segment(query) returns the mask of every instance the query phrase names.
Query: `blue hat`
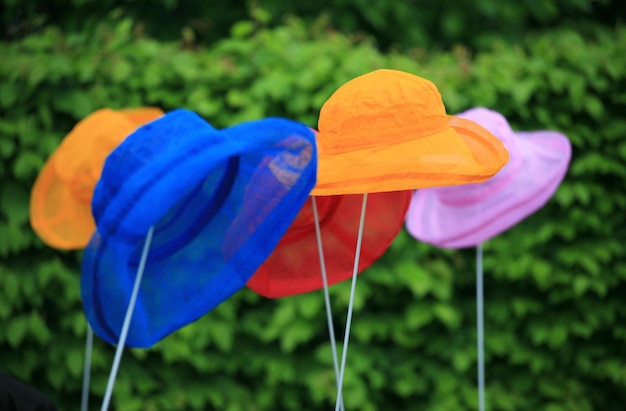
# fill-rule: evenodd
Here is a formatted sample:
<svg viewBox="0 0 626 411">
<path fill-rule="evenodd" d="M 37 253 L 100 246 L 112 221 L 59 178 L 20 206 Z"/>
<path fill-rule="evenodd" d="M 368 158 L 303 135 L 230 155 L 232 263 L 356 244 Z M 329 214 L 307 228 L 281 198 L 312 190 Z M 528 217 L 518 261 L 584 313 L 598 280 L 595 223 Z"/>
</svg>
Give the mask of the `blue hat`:
<svg viewBox="0 0 626 411">
<path fill-rule="evenodd" d="M 140 128 L 132 134 L 108 157 L 93 197 L 92 207 L 97 229 L 84 253 L 81 286 L 85 314 L 95 333 L 107 342 L 117 344 L 135 279 L 143 246 L 150 227 L 155 229 L 127 339 L 127 346 L 149 347 L 171 333 L 196 320 L 239 290 L 271 253 L 306 201 L 316 181 L 317 157 L 314 132 L 306 126 L 289 120 L 271 118 L 243 123 L 217 132 L 196 114 L 185 110 L 176 110 Z"/>
</svg>

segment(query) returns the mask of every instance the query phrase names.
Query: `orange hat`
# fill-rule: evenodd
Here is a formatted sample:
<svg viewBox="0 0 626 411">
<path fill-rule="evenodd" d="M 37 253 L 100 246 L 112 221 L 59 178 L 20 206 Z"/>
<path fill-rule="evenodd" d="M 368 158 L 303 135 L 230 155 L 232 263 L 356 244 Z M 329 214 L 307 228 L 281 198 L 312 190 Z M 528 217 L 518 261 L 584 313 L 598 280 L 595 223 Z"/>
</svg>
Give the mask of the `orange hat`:
<svg viewBox="0 0 626 411">
<path fill-rule="evenodd" d="M 51 247 L 62 249 L 76 249 L 85 247 L 95 229 L 95 225 L 91 211 L 91 201 L 94 189 L 100 177 L 106 157 L 130 134 L 138 127 L 163 115 L 161 109 L 149 107 L 137 109 L 116 111 L 109 109 L 98 110 L 79 122 L 63 140 L 57 149 L 50 157 L 39 174 L 31 191 L 30 212 L 31 225 L 39 237 Z"/>
<path fill-rule="evenodd" d="M 349 81 L 337 90 L 322 107 L 319 119 L 317 140 L 318 150 L 318 166 L 317 183 L 311 195 L 335 195 L 394 191 L 482 182 L 496 174 L 508 162 L 509 156 L 502 142 L 485 129 L 472 121 L 447 115 L 439 91 L 432 82 L 405 72 L 384 69 L 374 71 Z"/>
</svg>

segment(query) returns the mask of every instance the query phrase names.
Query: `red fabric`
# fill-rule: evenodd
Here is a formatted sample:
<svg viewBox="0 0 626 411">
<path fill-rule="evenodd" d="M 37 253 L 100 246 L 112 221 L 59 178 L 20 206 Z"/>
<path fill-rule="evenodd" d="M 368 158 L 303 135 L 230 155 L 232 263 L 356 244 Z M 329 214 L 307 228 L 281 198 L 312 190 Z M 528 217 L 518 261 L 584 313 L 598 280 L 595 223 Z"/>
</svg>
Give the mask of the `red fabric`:
<svg viewBox="0 0 626 411">
<path fill-rule="evenodd" d="M 311 197 L 309 199 L 274 251 L 248 282 L 247 286 L 257 293 L 269 298 L 278 298 L 305 293 L 323 288 Z M 316 197 L 328 282 L 329 286 L 348 279 L 352 276 L 363 194 Z M 411 197 L 411 191 L 369 193 L 367 204 L 359 269 L 359 273 L 366 269 L 384 254 L 402 227 Z"/>
</svg>

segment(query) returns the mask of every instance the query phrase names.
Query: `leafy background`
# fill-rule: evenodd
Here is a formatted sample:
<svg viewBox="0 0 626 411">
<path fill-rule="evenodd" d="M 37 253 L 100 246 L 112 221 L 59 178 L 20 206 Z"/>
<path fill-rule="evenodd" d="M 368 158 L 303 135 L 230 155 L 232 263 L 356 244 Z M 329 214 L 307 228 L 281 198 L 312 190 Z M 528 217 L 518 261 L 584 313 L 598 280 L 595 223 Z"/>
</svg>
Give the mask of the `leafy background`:
<svg viewBox="0 0 626 411">
<path fill-rule="evenodd" d="M 196 111 L 218 128 L 266 116 L 284 116 L 315 126 L 320 107 L 338 86 L 356 76 L 381 67 L 409 71 L 436 82 L 450 114 L 479 104 L 502 112 L 516 129 L 550 128 L 565 132 L 573 144 L 573 160 L 565 181 L 545 208 L 485 245 L 487 400 L 489 410 L 602 411 L 623 409 L 626 402 L 626 249 L 626 138 L 626 29 L 622 20 L 624 3 L 580 0 L 534 2 L 458 1 L 371 2 L 343 0 L 319 2 L 319 9 L 306 2 L 237 3 L 160 0 L 149 7 L 138 1 L 55 0 L 47 3 L 2 1 L 3 37 L 0 47 L 0 369 L 22 379 L 54 399 L 61 409 L 76 409 L 79 405 L 86 329 L 79 292 L 80 253 L 55 251 L 42 244 L 28 224 L 29 190 L 44 161 L 74 124 L 97 108 L 154 105 L 167 110 L 183 107 Z M 115 410 L 318 410 L 334 406 L 335 384 L 321 292 L 270 301 L 244 289 L 212 312 L 148 350 L 126 350 L 112 401 Z M 359 277 L 344 392 L 347 409 L 460 411 L 477 409 L 474 250 L 445 251 L 417 242 L 403 231 L 383 258 Z M 91 407 L 98 410 L 115 349 L 96 339 L 91 390 Z M 350 283 L 330 288 L 337 336 L 342 338 Z"/>
</svg>

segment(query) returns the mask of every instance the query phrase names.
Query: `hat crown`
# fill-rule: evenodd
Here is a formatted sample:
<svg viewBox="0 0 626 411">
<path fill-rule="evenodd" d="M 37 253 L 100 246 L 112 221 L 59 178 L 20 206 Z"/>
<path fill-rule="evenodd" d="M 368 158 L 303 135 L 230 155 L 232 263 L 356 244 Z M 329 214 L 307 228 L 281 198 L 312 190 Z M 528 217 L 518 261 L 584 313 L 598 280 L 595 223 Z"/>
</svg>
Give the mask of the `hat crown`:
<svg viewBox="0 0 626 411">
<path fill-rule="evenodd" d="M 86 204 L 90 204 L 92 199 L 94 190 L 100 175 L 101 167 L 98 171 L 94 168 L 88 168 L 82 171 L 84 172 L 79 172 L 71 182 L 68 183 L 72 194 L 78 203 Z"/>
<path fill-rule="evenodd" d="M 72 181 L 79 175 L 89 175 L 98 179 L 105 160 L 108 155 L 124 138 L 135 130 L 136 125 L 120 113 L 110 109 L 102 109 L 93 113 L 78 123 L 63 140 L 55 153 L 55 167 L 58 175 L 65 181 Z"/>
<path fill-rule="evenodd" d="M 470 120 L 478 124 L 495 136 L 502 142 L 509 152 L 517 147 L 515 135 L 506 118 L 501 114 L 493 110 L 482 107 L 476 107 L 457 114 L 455 116 Z"/>
<path fill-rule="evenodd" d="M 135 124 L 122 114 L 111 109 L 105 108 L 96 111 L 78 123 L 63 140 L 54 155 L 54 166 L 59 178 L 68 185 L 72 194 L 77 201 L 86 204 L 91 202 L 94 189 L 101 175 L 102 170 L 106 158 L 125 137 L 133 132 L 135 128 Z"/>
<path fill-rule="evenodd" d="M 503 190 L 506 186 L 513 178 L 521 165 L 522 159 L 519 153 L 514 133 L 505 117 L 498 112 L 481 107 L 476 107 L 460 113 L 455 116 L 473 121 L 487 130 L 501 141 L 509 153 L 509 162 L 495 175 L 491 178 L 481 183 L 468 184 L 460 186 L 442 187 L 433 188 L 433 189 L 442 202 L 449 204 L 466 205 L 479 202 L 499 191 Z"/>
<path fill-rule="evenodd" d="M 346 83 L 335 92 L 323 106 L 320 112 L 318 146 L 320 151 L 335 154 L 354 150 L 384 146 L 431 135 L 444 130 L 449 126 L 444 104 L 437 88 L 432 82 L 412 74 L 394 70 L 380 69 L 356 78 Z"/>
<path fill-rule="evenodd" d="M 92 211 L 97 224 L 110 199 L 116 196 L 123 182 L 138 171 L 164 151 L 173 150 L 184 144 L 195 135 L 200 134 L 204 137 L 207 133 L 212 133 L 216 130 L 196 113 L 182 109 L 178 109 L 131 132 L 132 136 L 141 134 L 143 138 L 126 138 L 106 159 L 102 172 L 114 177 L 108 178 L 106 184 L 98 183 L 94 192 L 92 204 Z M 214 134 L 214 138 L 218 138 L 218 134 Z"/>
</svg>

